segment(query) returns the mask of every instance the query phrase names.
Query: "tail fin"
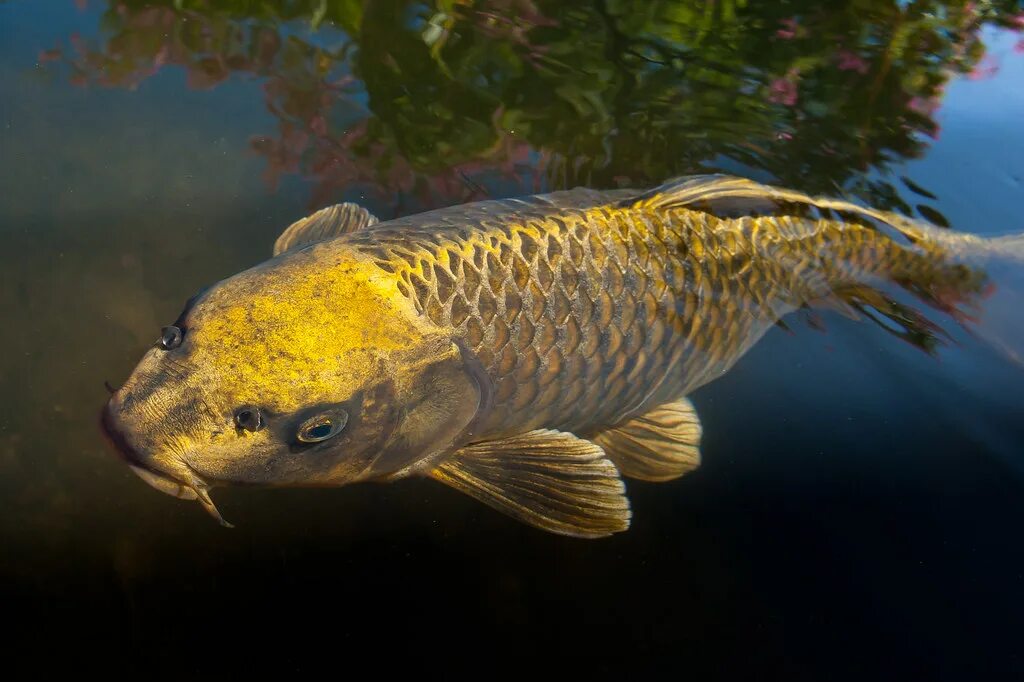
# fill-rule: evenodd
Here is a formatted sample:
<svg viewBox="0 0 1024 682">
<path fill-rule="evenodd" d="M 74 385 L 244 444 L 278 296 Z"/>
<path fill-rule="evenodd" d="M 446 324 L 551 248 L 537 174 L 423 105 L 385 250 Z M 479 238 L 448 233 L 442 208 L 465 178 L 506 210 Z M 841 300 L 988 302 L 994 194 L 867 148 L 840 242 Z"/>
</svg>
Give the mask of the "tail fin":
<svg viewBox="0 0 1024 682">
<path fill-rule="evenodd" d="M 987 240 L 988 247 L 987 249 L 991 257 L 1002 258 L 1015 261 L 1024 266 L 1024 234 L 1017 234 L 994 238 Z"/>
<path fill-rule="evenodd" d="M 1024 234 L 991 239 L 939 228 L 895 214 L 831 198 L 817 198 L 795 191 L 763 185 L 747 179 L 721 175 L 700 175 L 676 179 L 621 203 L 634 209 L 665 210 L 681 208 L 708 213 L 718 218 L 786 217 L 787 230 L 800 232 L 792 221 L 810 231 L 820 221 L 877 233 L 887 249 L 875 277 L 830 283 L 819 300 L 805 302 L 840 310 L 850 316 L 862 316 L 930 353 L 950 337 L 913 305 L 902 301 L 893 288 L 912 294 L 919 301 L 946 314 L 970 332 L 992 344 L 1018 363 L 1024 364 Z M 834 259 L 843 259 L 837 250 Z"/>
<path fill-rule="evenodd" d="M 988 288 L 978 316 L 971 328 L 975 333 L 1019 364 L 1024 365 L 1024 234 L 985 239 L 976 253 L 965 252 L 964 257 L 985 270 L 988 280 Z"/>
</svg>

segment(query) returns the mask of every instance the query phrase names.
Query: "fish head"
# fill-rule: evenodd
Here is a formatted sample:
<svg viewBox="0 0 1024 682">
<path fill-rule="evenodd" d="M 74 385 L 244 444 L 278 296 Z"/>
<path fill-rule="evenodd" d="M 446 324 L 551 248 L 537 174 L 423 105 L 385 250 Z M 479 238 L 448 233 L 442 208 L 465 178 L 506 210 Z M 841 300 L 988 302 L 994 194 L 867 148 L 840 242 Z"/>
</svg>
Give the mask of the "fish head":
<svg viewBox="0 0 1024 682">
<path fill-rule="evenodd" d="M 432 323 L 399 288 L 398 279 L 359 254 L 323 243 L 282 256 L 221 282 L 197 296 L 145 355 L 122 387 L 112 394 L 101 416 L 104 431 L 136 473 L 163 492 L 200 501 L 216 516 L 207 489 L 230 484 L 277 486 L 336 485 L 363 480 L 402 477 L 454 447 L 459 437 L 468 434 L 487 403 L 482 372 L 448 331 Z"/>
</svg>

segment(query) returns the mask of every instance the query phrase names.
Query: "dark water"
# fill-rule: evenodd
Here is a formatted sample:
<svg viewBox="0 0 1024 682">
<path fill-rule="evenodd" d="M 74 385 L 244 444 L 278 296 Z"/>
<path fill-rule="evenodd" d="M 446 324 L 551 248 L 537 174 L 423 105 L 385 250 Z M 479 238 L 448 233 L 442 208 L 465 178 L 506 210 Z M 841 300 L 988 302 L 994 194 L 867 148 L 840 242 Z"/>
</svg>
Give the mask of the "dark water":
<svg viewBox="0 0 1024 682">
<path fill-rule="evenodd" d="M 5 665 L 104 670 L 109 676 L 220 678 L 278 670 L 345 678 L 370 665 L 381 675 L 622 675 L 683 679 L 1019 679 L 1024 676 L 1024 371 L 966 333 L 931 357 L 874 326 L 824 315 L 825 333 L 800 325 L 771 332 L 731 373 L 693 395 L 705 427 L 703 468 L 673 484 L 628 484 L 635 517 L 631 531 L 604 541 L 571 540 L 531 530 L 431 481 L 327 490 L 223 490 L 217 503 L 239 528 L 222 530 L 195 504 L 173 500 L 146 487 L 106 450 L 95 423 L 107 380 L 117 384 L 195 290 L 266 258 L 278 231 L 313 208 L 343 200 L 360 201 L 383 219 L 465 201 L 575 186 L 642 186 L 681 174 L 720 169 L 810 192 L 844 196 L 976 233 L 1024 231 L 1020 210 L 1024 175 L 1024 15 L 1016 2 L 592 2 L 466 1 L 118 2 L 9 0 L 0 4 L 0 310 L 4 328 L 0 364 L 0 559 Z"/>
</svg>

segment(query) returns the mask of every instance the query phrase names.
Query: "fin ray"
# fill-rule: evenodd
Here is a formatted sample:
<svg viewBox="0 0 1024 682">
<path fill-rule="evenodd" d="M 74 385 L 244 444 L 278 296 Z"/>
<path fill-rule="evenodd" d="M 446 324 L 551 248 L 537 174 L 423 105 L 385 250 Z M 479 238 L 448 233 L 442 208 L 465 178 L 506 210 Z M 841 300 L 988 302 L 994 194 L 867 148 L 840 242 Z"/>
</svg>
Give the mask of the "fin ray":
<svg viewBox="0 0 1024 682">
<path fill-rule="evenodd" d="M 684 398 L 661 406 L 614 427 L 600 431 L 593 438 L 594 442 L 601 446 L 624 477 L 654 482 L 665 481 L 680 477 L 699 466 L 700 458 L 699 445 L 702 431 L 699 419 L 691 402 Z"/>
<path fill-rule="evenodd" d="M 273 256 L 313 243 L 326 240 L 356 231 L 377 223 L 378 219 L 362 207 L 350 202 L 346 202 L 327 207 L 295 222 L 283 231 L 274 243 Z"/>
<path fill-rule="evenodd" d="M 800 192 L 762 184 L 745 178 L 715 174 L 682 177 L 672 180 L 624 202 L 625 205 L 640 209 L 659 209 L 686 208 L 708 212 L 722 218 L 744 217 L 752 215 L 774 215 L 784 206 L 788 210 L 799 206 L 802 210 L 823 215 L 832 212 L 849 219 L 865 222 L 878 229 L 889 230 L 914 243 L 922 239 L 949 246 L 964 240 L 962 236 L 954 236 L 947 230 L 934 227 L 906 217 L 841 200 L 823 197 L 814 197 Z M 969 237 L 966 241 L 976 241 Z"/>
<path fill-rule="evenodd" d="M 625 530 L 629 527 L 630 511 L 623 484 L 616 468 L 597 445 L 567 433 L 548 430 L 536 430 L 525 434 L 469 445 L 461 449 L 431 472 L 432 477 L 514 518 L 546 531 L 578 537 L 601 537 Z"/>
</svg>

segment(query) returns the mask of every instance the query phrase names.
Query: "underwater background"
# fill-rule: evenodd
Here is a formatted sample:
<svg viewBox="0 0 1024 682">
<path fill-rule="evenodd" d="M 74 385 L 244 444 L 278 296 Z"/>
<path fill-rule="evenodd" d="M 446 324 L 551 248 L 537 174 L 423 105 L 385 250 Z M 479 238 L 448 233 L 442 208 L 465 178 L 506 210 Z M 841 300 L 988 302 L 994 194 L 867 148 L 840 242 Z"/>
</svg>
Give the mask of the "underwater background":
<svg viewBox="0 0 1024 682">
<path fill-rule="evenodd" d="M 1024 679 L 1024 368 L 946 319 L 946 343 L 907 343 L 878 326 L 823 313 L 772 331 L 728 374 L 692 395 L 704 425 L 702 468 L 669 484 L 627 483 L 635 517 L 629 532 L 602 541 L 579 541 L 534 531 L 430 480 L 312 490 L 224 489 L 216 500 L 235 530 L 219 528 L 200 508 L 157 493 L 140 482 L 105 446 L 97 425 L 107 381 L 116 386 L 196 290 L 267 258 L 276 235 L 294 220 L 332 202 L 356 201 L 384 220 L 446 205 L 574 187 L 645 187 L 687 173 L 729 172 L 815 194 L 841 196 L 967 232 L 995 235 L 1024 231 L 1024 11 L 1018 2 L 653 0 L 224 1 L 8 0 L 0 3 L 0 493 L 0 600 L 11 633 L 4 637 L 4 665 L 162 679 L 230 678 L 262 673 L 459 676 L 805 679 Z"/>
</svg>

